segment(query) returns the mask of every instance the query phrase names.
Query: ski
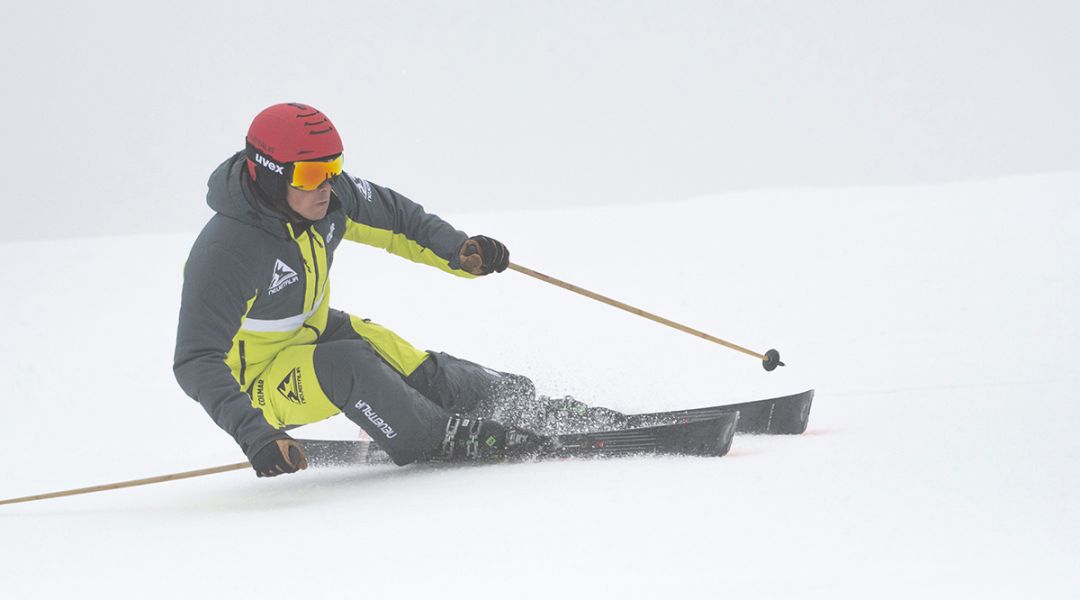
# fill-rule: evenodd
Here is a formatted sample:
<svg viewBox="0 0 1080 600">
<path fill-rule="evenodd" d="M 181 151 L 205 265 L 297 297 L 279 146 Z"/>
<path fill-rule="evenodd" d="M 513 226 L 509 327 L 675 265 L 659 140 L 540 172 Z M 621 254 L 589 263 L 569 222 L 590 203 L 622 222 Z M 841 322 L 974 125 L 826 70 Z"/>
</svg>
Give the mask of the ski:
<svg viewBox="0 0 1080 600">
<path fill-rule="evenodd" d="M 367 440 L 328 440 L 296 439 L 303 449 L 309 465 L 314 468 L 359 465 L 370 465 L 393 464 L 388 454 L 371 441 Z"/>
<path fill-rule="evenodd" d="M 677 423 L 663 424 L 600 432 L 568 434 L 550 436 L 540 451 L 539 458 L 563 457 L 613 456 L 635 454 L 667 454 L 693 456 L 724 456 L 730 448 L 740 415 L 736 412 L 727 412 L 714 417 Z"/>
<path fill-rule="evenodd" d="M 636 455 L 675 455 L 715 457 L 724 456 L 729 451 L 739 418 L 738 411 L 727 411 L 713 417 L 697 418 L 683 422 L 659 424 L 621 430 L 543 436 L 536 450 L 525 455 L 505 460 L 605 457 Z M 373 442 L 357 440 L 316 440 L 298 439 L 312 467 L 392 464 L 388 454 Z"/>
<path fill-rule="evenodd" d="M 631 427 L 640 427 L 671 423 L 687 423 L 702 419 L 710 419 L 725 414 L 737 412 L 739 416 L 735 433 L 768 434 L 802 434 L 807 428 L 814 390 L 809 390 L 798 394 L 762 400 L 692 409 L 627 415 L 627 425 Z"/>
</svg>

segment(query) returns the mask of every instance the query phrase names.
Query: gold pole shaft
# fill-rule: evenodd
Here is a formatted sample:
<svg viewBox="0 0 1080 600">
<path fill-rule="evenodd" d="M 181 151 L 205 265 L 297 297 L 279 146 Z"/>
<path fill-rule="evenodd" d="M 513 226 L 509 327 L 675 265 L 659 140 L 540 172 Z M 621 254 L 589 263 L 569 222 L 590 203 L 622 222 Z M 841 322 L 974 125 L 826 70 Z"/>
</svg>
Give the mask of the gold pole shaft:
<svg viewBox="0 0 1080 600">
<path fill-rule="evenodd" d="M 141 479 L 81 488 L 63 491 L 4 500 L 0 500 L 0 505 L 35 501 L 54 498 L 84 494 L 131 487 L 147 485 L 232 471 L 251 467 L 250 463 L 245 462 L 234 464 L 177 473 Z"/>
<path fill-rule="evenodd" d="M 511 262 L 507 268 L 546 282 L 642 317 L 698 337 L 724 346 L 762 360 L 767 357 L 740 346 L 708 334 L 616 300 L 607 297 Z"/>
</svg>

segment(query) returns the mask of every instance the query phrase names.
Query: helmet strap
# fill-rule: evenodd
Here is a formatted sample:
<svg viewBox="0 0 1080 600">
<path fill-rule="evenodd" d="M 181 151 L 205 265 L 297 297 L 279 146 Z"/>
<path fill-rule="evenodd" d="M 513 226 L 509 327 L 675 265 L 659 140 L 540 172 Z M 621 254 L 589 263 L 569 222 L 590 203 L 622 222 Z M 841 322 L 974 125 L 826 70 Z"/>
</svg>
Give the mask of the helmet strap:
<svg viewBox="0 0 1080 600">
<path fill-rule="evenodd" d="M 249 160 L 248 178 L 257 201 L 266 208 L 290 222 L 295 223 L 308 222 L 305 218 L 296 212 L 288 205 L 283 177 L 278 181 L 257 166 L 252 166 L 250 157 Z M 254 178 L 250 177 L 253 170 L 256 174 Z"/>
</svg>

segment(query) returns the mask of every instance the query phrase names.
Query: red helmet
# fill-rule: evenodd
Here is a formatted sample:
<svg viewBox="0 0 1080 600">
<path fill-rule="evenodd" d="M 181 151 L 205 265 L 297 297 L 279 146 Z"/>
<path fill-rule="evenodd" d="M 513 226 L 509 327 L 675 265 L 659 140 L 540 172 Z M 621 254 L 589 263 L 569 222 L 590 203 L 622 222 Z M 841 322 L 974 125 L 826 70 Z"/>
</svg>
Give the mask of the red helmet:
<svg viewBox="0 0 1080 600">
<path fill-rule="evenodd" d="M 299 160 L 312 161 L 333 157 L 343 153 L 343 147 L 340 136 L 331 121 L 320 111 L 310 106 L 298 103 L 283 103 L 264 109 L 253 119 L 246 137 L 246 155 L 249 174 L 258 187 L 274 200 L 284 199 L 286 182 L 291 178 L 292 163 Z"/>
</svg>

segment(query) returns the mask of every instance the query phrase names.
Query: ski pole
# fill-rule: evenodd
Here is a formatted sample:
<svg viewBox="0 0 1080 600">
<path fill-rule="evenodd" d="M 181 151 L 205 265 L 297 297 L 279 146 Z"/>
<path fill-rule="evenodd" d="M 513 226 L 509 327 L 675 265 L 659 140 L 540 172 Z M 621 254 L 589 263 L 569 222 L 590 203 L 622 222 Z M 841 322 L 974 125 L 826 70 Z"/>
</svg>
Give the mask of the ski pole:
<svg viewBox="0 0 1080 600">
<path fill-rule="evenodd" d="M 24 497 L 0 500 L 0 505 L 34 501 L 152 484 L 245 469 L 253 466 L 248 462 L 233 464 L 176 473 L 146 478 Z M 303 448 L 311 467 L 337 466 L 351 464 L 350 460 L 362 463 L 367 460 L 368 442 L 359 441 L 295 439 Z"/>
<path fill-rule="evenodd" d="M 227 472 L 251 467 L 250 463 L 244 462 L 229 465 L 176 473 L 153 477 L 88 487 L 10 499 L 0 500 L 0 505 L 20 503 L 76 495 L 85 494 L 117 489 L 140 486 L 163 482 Z"/>
<path fill-rule="evenodd" d="M 743 347 L 635 307 L 607 297 L 511 262 L 507 268 L 546 282 L 631 313 L 740 352 L 761 360 L 765 371 L 773 371 L 777 366 L 786 366 L 780 359 L 778 351 L 770 348 L 765 354 L 760 354 Z"/>
</svg>

